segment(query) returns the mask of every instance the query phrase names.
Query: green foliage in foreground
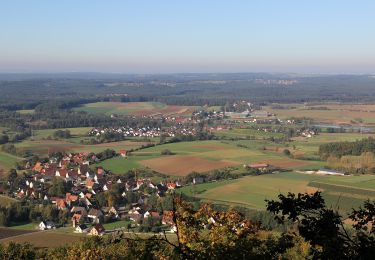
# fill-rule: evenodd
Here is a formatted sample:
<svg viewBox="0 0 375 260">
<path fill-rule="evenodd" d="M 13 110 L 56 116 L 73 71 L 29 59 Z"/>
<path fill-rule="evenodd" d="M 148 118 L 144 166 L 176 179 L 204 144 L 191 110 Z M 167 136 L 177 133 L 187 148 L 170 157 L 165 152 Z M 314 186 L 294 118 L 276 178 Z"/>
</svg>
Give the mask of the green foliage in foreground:
<svg viewBox="0 0 375 260">
<path fill-rule="evenodd" d="M 327 207 L 323 198 L 320 192 L 316 192 L 313 194 L 297 194 L 289 193 L 285 196 L 280 193 L 278 201 L 268 201 L 267 210 L 276 214 L 276 219 L 281 223 L 285 223 L 285 221 L 291 221 L 295 223 L 298 229 L 299 233 L 305 240 L 310 242 L 312 256 L 316 259 L 371 259 L 375 253 L 375 202 L 366 201 L 358 210 L 352 210 L 349 219 L 354 223 L 350 230 L 344 223 L 343 217 L 335 210 Z"/>
<path fill-rule="evenodd" d="M 343 217 L 334 210 L 326 206 L 320 191 L 313 194 L 297 194 L 280 195 L 278 200 L 268 202 L 267 208 L 280 223 L 289 222 L 295 222 L 291 230 L 279 233 L 264 230 L 260 223 L 247 220 L 238 211 L 231 209 L 224 212 L 216 211 L 208 205 L 202 205 L 199 209 L 195 209 L 192 205 L 178 199 L 174 202 L 172 218 L 176 226 L 176 239 L 171 239 L 165 234 L 157 234 L 148 238 L 142 238 L 135 235 L 130 236 L 122 232 L 118 232 L 106 237 L 88 239 L 68 246 L 51 249 L 35 249 L 27 244 L 22 245 L 13 243 L 0 246 L 0 259 L 7 259 L 370 259 L 375 253 L 375 202 L 366 201 L 360 209 L 351 211 L 350 218 L 354 223 L 350 230 L 344 225 Z"/>
</svg>

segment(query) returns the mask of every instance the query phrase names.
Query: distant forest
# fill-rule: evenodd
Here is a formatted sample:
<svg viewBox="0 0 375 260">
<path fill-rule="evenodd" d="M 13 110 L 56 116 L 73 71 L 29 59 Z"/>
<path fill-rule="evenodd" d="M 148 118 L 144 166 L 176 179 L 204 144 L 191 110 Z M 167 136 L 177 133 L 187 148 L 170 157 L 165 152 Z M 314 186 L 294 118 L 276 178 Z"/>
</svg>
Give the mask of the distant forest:
<svg viewBox="0 0 375 260">
<path fill-rule="evenodd" d="M 180 74 L 158 75 L 132 75 L 89 73 L 71 73 L 69 74 L 0 74 L 0 109 L 12 110 L 25 109 L 34 109 L 39 105 L 51 102 L 60 108 L 65 109 L 96 101 L 156 101 L 176 105 L 223 105 L 230 101 L 247 100 L 257 104 L 261 104 L 273 102 L 284 103 L 327 101 L 354 102 L 368 102 L 375 101 L 375 77 L 368 75 L 319 75 L 312 76 L 281 74 L 249 73 L 225 74 Z"/>
</svg>

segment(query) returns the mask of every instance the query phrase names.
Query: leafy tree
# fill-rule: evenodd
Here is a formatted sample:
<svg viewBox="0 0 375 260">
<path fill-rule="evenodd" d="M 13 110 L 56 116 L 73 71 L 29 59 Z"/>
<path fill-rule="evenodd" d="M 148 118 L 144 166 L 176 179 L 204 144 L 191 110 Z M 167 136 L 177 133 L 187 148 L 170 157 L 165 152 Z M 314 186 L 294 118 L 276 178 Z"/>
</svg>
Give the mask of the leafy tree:
<svg viewBox="0 0 375 260">
<path fill-rule="evenodd" d="M 4 144 L 2 147 L 2 151 L 3 151 L 10 154 L 16 155 L 17 153 L 16 147 L 12 144 L 6 143 L 8 144 Z"/>
<path fill-rule="evenodd" d="M 53 135 L 56 138 L 62 138 L 66 139 L 71 138 L 71 134 L 69 130 L 58 130 L 54 132 Z"/>
<path fill-rule="evenodd" d="M 107 205 L 107 201 L 105 196 L 104 193 L 100 192 L 102 193 L 95 194 L 97 195 L 95 197 L 97 202 L 100 207 L 106 206 Z"/>
<path fill-rule="evenodd" d="M 283 152 L 284 155 L 290 157 L 291 155 L 291 153 L 289 149 L 284 149 Z"/>
<path fill-rule="evenodd" d="M 4 144 L 8 142 L 9 140 L 9 136 L 7 135 L 0 135 L 0 144 Z"/>
<path fill-rule="evenodd" d="M 15 169 L 11 169 L 8 174 L 8 178 L 7 178 L 9 183 L 11 187 L 12 190 L 13 185 L 17 178 L 18 177 L 17 172 Z"/>
<path fill-rule="evenodd" d="M 69 218 L 70 214 L 69 216 L 69 211 L 67 210 L 60 210 L 58 213 L 58 223 L 63 226 L 68 223 Z"/>
<path fill-rule="evenodd" d="M 161 155 L 173 155 L 174 154 L 171 150 L 167 149 L 163 149 L 161 152 Z"/>
<path fill-rule="evenodd" d="M 6 245 L 1 245 L 0 243 L 0 258 L 3 259 L 26 260 L 29 260 L 36 259 L 36 250 L 29 244 L 19 244 L 12 242 L 10 242 L 10 243 Z"/>
<path fill-rule="evenodd" d="M 279 201 L 267 201 L 267 210 L 276 214 L 275 218 L 282 223 L 287 220 L 296 222 L 300 235 L 308 241 L 309 241 L 312 247 L 314 257 L 325 259 L 368 259 L 375 254 L 375 233 L 373 229 L 368 230 L 368 227 L 374 224 L 375 208 L 375 202 L 371 202 L 367 201 L 362 208 L 353 211 L 349 218 L 356 223 L 354 227 L 357 231 L 353 234 L 349 234 L 344 225 L 343 218 L 338 212 L 330 208 L 327 208 L 320 192 L 316 192 L 312 194 L 297 194 L 289 193 L 286 195 L 279 194 Z"/>
<path fill-rule="evenodd" d="M 48 191 L 50 195 L 55 196 L 64 197 L 66 193 L 66 191 L 65 184 L 63 180 L 58 178 L 54 178 L 52 182 L 52 184 Z"/>
</svg>

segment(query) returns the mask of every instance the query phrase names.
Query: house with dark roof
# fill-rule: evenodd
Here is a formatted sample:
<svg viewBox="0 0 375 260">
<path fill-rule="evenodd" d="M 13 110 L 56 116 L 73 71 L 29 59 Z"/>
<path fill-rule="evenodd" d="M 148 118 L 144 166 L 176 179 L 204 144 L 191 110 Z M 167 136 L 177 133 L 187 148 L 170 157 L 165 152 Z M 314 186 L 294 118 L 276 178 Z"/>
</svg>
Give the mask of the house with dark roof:
<svg viewBox="0 0 375 260">
<path fill-rule="evenodd" d="M 78 225 L 75 229 L 75 232 L 78 233 L 83 233 L 88 231 L 88 227 L 84 224 L 82 224 Z"/>
</svg>

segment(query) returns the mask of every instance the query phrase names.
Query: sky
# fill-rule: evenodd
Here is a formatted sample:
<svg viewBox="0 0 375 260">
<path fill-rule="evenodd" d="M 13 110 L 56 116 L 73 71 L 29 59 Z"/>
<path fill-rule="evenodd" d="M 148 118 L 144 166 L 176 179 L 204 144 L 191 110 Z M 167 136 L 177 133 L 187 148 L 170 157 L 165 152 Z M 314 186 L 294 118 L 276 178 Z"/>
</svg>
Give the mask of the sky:
<svg viewBox="0 0 375 260">
<path fill-rule="evenodd" d="M 308 73 L 375 73 L 375 0 L 241 0 L 190 0 L 186 1 L 170 0 L 117 0 L 0 0 L 0 72 L 81 72 L 143 73 L 218 72 L 285 72 Z"/>
</svg>

